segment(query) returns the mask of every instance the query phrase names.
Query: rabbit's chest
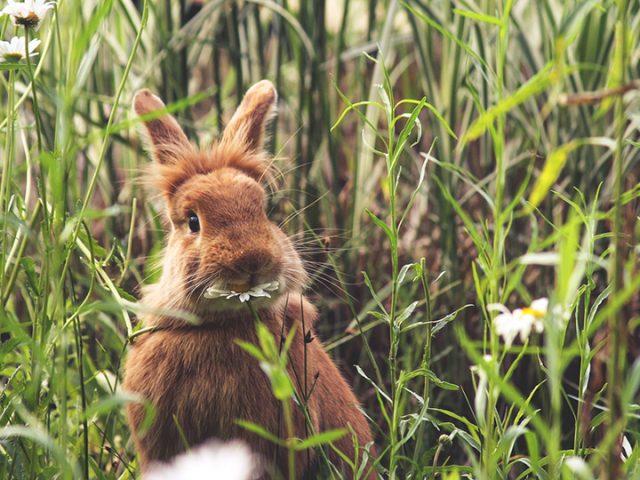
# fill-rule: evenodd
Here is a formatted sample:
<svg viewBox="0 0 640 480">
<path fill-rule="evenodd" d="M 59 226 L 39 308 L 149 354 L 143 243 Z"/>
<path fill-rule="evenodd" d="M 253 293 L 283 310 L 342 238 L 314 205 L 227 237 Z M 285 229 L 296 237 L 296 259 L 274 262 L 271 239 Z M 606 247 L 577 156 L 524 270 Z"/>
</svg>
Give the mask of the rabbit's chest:
<svg viewBox="0 0 640 480">
<path fill-rule="evenodd" d="M 167 397 L 173 400 L 164 404 L 160 398 L 158 405 L 165 405 L 167 414 L 181 423 L 184 431 L 194 432 L 197 437 L 200 432 L 221 437 L 231 437 L 237 429 L 236 420 L 241 419 L 264 425 L 270 423 L 278 407 L 274 400 L 269 381 L 258 362 L 235 343 L 235 339 L 204 336 L 182 345 L 179 352 L 167 345 L 167 359 L 173 358 L 173 371 L 170 376 L 174 380 L 167 385 Z"/>
</svg>

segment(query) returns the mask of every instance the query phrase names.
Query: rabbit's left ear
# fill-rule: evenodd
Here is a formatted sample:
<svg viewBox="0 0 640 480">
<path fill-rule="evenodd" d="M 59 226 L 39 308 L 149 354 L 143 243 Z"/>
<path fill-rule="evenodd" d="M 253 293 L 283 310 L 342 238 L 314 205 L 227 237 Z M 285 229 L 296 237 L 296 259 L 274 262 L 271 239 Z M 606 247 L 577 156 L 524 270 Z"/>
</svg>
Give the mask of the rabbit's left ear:
<svg viewBox="0 0 640 480">
<path fill-rule="evenodd" d="M 192 147 L 188 139 L 174 117 L 165 113 L 154 118 L 145 120 L 144 125 L 146 130 L 150 148 L 156 161 L 162 165 L 168 165 L 173 163 L 186 153 L 192 151 Z M 134 110 L 137 115 L 142 116 L 150 115 L 159 110 L 163 110 L 165 106 L 161 99 L 154 95 L 148 89 L 144 89 L 137 92 L 134 97 L 133 104 Z"/>
<path fill-rule="evenodd" d="M 262 80 L 254 85 L 248 90 L 239 106 L 224 131 L 222 139 L 222 144 L 241 144 L 249 151 L 257 152 L 263 149 L 266 126 L 275 112 L 275 107 L 277 99 L 277 93 L 272 83 L 267 80 Z"/>
</svg>

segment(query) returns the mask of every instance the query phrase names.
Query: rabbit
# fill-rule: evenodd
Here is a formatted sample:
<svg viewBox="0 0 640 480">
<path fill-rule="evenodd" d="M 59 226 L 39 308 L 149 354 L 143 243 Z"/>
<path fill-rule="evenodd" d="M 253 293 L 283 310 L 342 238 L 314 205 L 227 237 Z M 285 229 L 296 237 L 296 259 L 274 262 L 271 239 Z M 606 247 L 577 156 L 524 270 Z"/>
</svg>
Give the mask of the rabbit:
<svg viewBox="0 0 640 480">
<path fill-rule="evenodd" d="M 346 428 L 350 432 L 333 443 L 357 466 L 369 454 L 365 477 L 373 480 L 373 437 L 367 421 L 351 388 L 312 331 L 318 312 L 303 295 L 307 277 L 300 256 L 285 233 L 266 217 L 264 184 L 269 178 L 272 159 L 264 149 L 265 129 L 274 112 L 278 94 L 271 82 L 264 80 L 249 88 L 218 142 L 205 151 L 194 148 L 172 115 L 153 113 L 165 107 L 161 100 L 145 89 L 134 96 L 134 111 L 142 117 L 151 154 L 154 160 L 150 175 L 151 181 L 163 194 L 170 227 L 160 282 L 143 288 L 142 303 L 149 311 L 144 316 L 144 324 L 159 328 L 136 337 L 130 349 L 124 370 L 123 388 L 138 395 L 154 406 L 155 416 L 149 423 L 144 402 L 133 402 L 127 405 L 127 415 L 141 468 L 144 472 L 152 462 L 167 461 L 189 448 L 213 439 L 245 441 L 274 472 L 287 473 L 287 450 L 237 425 L 238 418 L 260 425 L 279 438 L 286 437 L 280 402 L 273 396 L 270 381 L 257 360 L 239 346 L 235 340 L 257 343 L 255 320 L 246 302 L 237 300 L 247 300 L 278 341 L 295 327 L 295 336 L 288 355 L 288 372 L 300 394 L 301 385 L 314 386 L 308 402 L 308 421 L 299 407 L 291 400 L 295 436 L 301 438 L 331 429 Z M 295 478 L 307 477 L 319 463 L 319 454 L 310 449 L 295 454 Z M 324 447 L 330 462 L 351 477 L 353 471 L 332 448 Z M 239 291 L 234 298 L 206 294 L 211 292 Z M 250 296 L 252 288 L 263 289 L 264 296 Z M 195 324 L 176 312 L 185 312 L 198 320 Z"/>
</svg>

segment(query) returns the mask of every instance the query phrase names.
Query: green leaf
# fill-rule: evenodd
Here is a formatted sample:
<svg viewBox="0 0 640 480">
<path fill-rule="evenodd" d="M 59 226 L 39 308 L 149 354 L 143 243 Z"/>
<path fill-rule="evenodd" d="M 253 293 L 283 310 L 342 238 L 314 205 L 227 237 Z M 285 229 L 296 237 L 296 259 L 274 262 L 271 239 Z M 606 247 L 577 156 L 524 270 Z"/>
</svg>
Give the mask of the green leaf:
<svg viewBox="0 0 640 480">
<path fill-rule="evenodd" d="M 263 353 L 268 361 L 277 362 L 279 358 L 278 350 L 272 333 L 263 323 L 258 321 L 256 325 L 257 334 L 259 343 Z"/>
<path fill-rule="evenodd" d="M 356 370 L 358 374 L 368 381 L 377 391 L 380 395 L 383 398 L 391 404 L 392 404 L 392 401 L 390 397 L 369 377 L 368 377 L 359 365 L 355 365 Z"/>
<path fill-rule="evenodd" d="M 471 304 L 467 304 L 459 308 L 442 318 L 434 322 L 433 329 L 432 327 L 431 335 L 434 336 L 448 324 L 457 318 L 458 313 L 466 309 L 475 306 Z"/>
<path fill-rule="evenodd" d="M 107 414 L 109 414 L 122 408 L 123 405 L 127 403 L 137 402 L 141 402 L 142 398 L 140 395 L 123 392 L 116 392 L 118 393 L 101 398 L 101 400 L 89 406 L 81 417 L 84 419 L 89 419 Z"/>
<path fill-rule="evenodd" d="M 494 16 L 473 12 L 473 11 L 456 8 L 452 9 L 455 14 L 466 17 L 479 22 L 500 26 L 502 23 L 501 19 Z"/>
<path fill-rule="evenodd" d="M 379 320 L 381 320 L 388 324 L 389 324 L 389 318 L 388 314 L 375 311 L 368 311 L 367 314 L 370 315 Z"/>
<path fill-rule="evenodd" d="M 396 318 L 395 320 L 396 324 L 400 326 L 406 320 L 412 315 L 415 310 L 415 309 L 419 302 L 418 301 L 414 301 L 400 312 Z"/>
<path fill-rule="evenodd" d="M 418 181 L 410 197 L 399 221 L 397 230 L 399 231 L 407 216 L 413 206 L 415 199 L 421 188 L 423 184 L 426 172 L 427 165 L 431 156 L 431 150 L 433 147 L 433 142 L 430 149 L 427 154 L 423 154 L 424 160 L 421 167 Z M 403 283 L 399 279 L 399 284 Z"/>
<path fill-rule="evenodd" d="M 285 340 L 284 344 L 281 349 L 280 356 L 280 365 L 284 368 L 286 367 L 287 355 L 295 337 L 296 331 L 296 324 L 293 324 Z M 301 307 L 302 309 L 302 304 Z"/>
<path fill-rule="evenodd" d="M 333 430 L 330 430 L 313 435 L 305 439 L 300 441 L 294 445 L 294 449 L 298 451 L 304 450 L 325 444 L 331 443 L 341 438 L 349 432 L 345 429 L 337 429 Z"/>
<path fill-rule="evenodd" d="M 456 391 L 459 390 L 459 386 L 455 384 L 442 380 L 438 377 L 436 375 L 433 371 L 426 369 L 425 374 L 433 384 L 444 390 Z"/>
<path fill-rule="evenodd" d="M 397 280 L 399 286 L 400 285 L 404 282 L 407 273 L 409 269 L 414 268 L 415 268 L 417 264 L 413 263 L 408 263 L 410 264 L 406 264 L 400 269 Z"/>
<path fill-rule="evenodd" d="M 478 434 L 479 430 L 478 426 L 464 416 L 449 410 L 445 409 L 441 409 L 436 407 L 429 408 L 434 412 L 441 413 L 462 423 L 466 426 L 473 438 L 475 443 L 479 446 L 480 438 Z"/>
<path fill-rule="evenodd" d="M 530 79 L 511 95 L 501 100 L 495 105 L 484 112 L 471 124 L 461 140 L 461 144 L 463 145 L 480 137 L 494 122 L 498 117 L 507 113 L 527 100 L 539 94 L 548 88 L 552 84 L 559 80 L 557 71 L 553 69 L 553 64 L 547 64 L 542 70 Z"/>
<path fill-rule="evenodd" d="M 12 438 L 19 438 L 29 440 L 35 444 L 39 444 L 48 451 L 52 453 L 53 458 L 58 462 L 60 468 L 69 471 L 70 467 L 65 453 L 52 436 L 41 427 L 20 425 L 11 425 L 0 428 L 0 440 Z"/>
<path fill-rule="evenodd" d="M 581 144 L 574 140 L 552 151 L 548 156 L 545 162 L 543 169 L 532 190 L 529 200 L 530 205 L 527 210 L 531 211 L 537 207 L 546 196 L 559 176 L 568 158 L 569 154 Z"/>
<path fill-rule="evenodd" d="M 374 300 L 380 309 L 385 315 L 388 320 L 388 314 L 385 308 L 377 294 L 375 290 L 367 273 L 363 271 L 362 273 L 364 278 L 365 283 L 369 290 Z"/>
<path fill-rule="evenodd" d="M 420 126 L 421 125 L 418 120 L 418 116 L 426 104 L 426 99 L 423 97 L 420 101 L 414 108 L 398 137 L 398 139 L 393 152 L 389 152 L 394 156 L 390 160 L 390 166 L 388 170 L 393 171 L 397 164 L 407 142 L 416 125 Z M 422 133 L 418 132 L 418 139 Z"/>
<path fill-rule="evenodd" d="M 529 201 L 531 205 L 527 207 L 529 212 L 539 205 L 551 188 L 559 176 L 568 158 L 569 154 L 579 147 L 587 145 L 604 147 L 614 151 L 616 147 L 616 142 L 612 139 L 608 137 L 587 137 L 573 140 L 559 147 L 551 152 L 548 156 L 542 171 L 533 188 Z M 585 216 L 577 206 L 567 198 L 562 199 L 572 205 L 584 220 Z"/>
<path fill-rule="evenodd" d="M 138 302 L 137 301 L 136 297 L 131 294 L 125 290 L 121 287 L 116 286 L 117 291 L 122 298 L 134 303 Z"/>
<path fill-rule="evenodd" d="M 265 362 L 261 362 L 260 365 L 262 369 L 267 375 L 271 381 L 272 389 L 275 398 L 279 400 L 286 400 L 292 397 L 294 393 L 294 389 L 286 370 L 278 365 L 273 365 Z"/>
<path fill-rule="evenodd" d="M 369 209 L 365 209 L 366 212 L 373 221 L 375 225 L 382 229 L 393 244 L 394 242 L 394 235 L 390 227 L 382 220 L 378 217 L 371 211 Z"/>
<path fill-rule="evenodd" d="M 249 342 L 243 341 L 236 338 L 235 343 L 255 358 L 261 362 L 263 362 L 266 360 L 261 350 L 255 345 Z"/>
<path fill-rule="evenodd" d="M 239 419 L 234 422 L 246 430 L 256 434 L 265 439 L 273 443 L 280 445 L 284 445 L 283 441 L 263 427 L 255 423 L 248 421 Z"/>
<path fill-rule="evenodd" d="M 34 260 L 30 257 L 23 257 L 20 263 L 26 275 L 27 283 L 27 287 L 32 297 L 36 297 L 39 295 L 38 280 L 38 274 L 36 273 L 36 269 Z"/>
<path fill-rule="evenodd" d="M 523 436 L 529 431 L 525 426 L 527 422 L 525 418 L 522 424 L 509 426 L 502 434 L 502 435 L 498 442 L 496 449 L 496 457 L 502 457 L 506 455 L 507 458 L 510 457 L 515 443 L 519 437 Z"/>
</svg>

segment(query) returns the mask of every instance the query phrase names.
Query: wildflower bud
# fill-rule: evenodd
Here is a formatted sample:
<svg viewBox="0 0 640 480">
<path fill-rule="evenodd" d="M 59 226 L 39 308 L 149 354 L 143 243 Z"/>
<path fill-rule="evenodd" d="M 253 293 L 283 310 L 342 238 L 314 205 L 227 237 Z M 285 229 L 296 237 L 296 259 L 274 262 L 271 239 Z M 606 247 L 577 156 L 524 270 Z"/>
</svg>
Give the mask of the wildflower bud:
<svg viewBox="0 0 640 480">
<path fill-rule="evenodd" d="M 450 447 L 452 443 L 452 442 L 449 436 L 445 434 L 443 434 L 439 436 L 438 441 L 438 445 L 440 445 L 445 449 Z"/>
</svg>

